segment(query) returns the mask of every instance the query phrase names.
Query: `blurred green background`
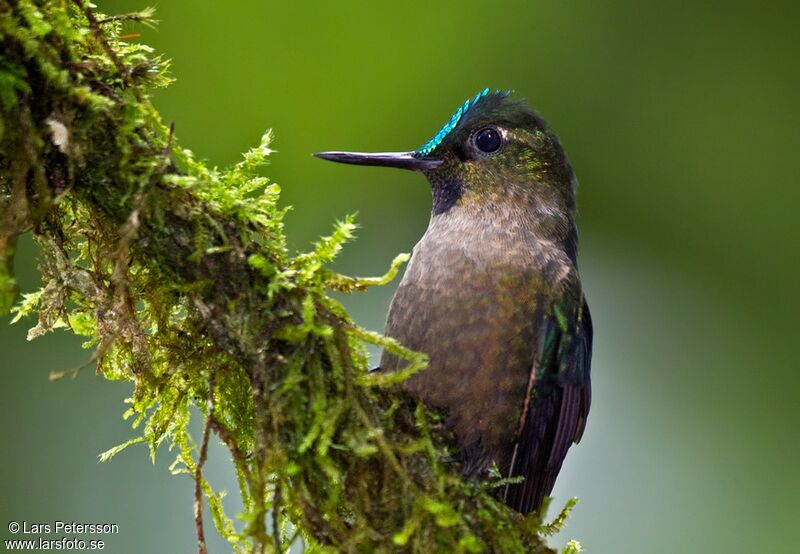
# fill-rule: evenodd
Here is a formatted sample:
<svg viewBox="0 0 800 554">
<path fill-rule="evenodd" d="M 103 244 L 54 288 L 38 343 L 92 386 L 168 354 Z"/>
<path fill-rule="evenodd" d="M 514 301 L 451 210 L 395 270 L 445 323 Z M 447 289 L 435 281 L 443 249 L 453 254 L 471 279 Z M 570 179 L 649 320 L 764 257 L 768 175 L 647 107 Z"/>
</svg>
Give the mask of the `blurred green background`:
<svg viewBox="0 0 800 554">
<path fill-rule="evenodd" d="M 581 271 L 595 320 L 594 401 L 585 440 L 570 452 L 555 491 L 557 505 L 574 495 L 582 500 L 556 544 L 577 537 L 590 553 L 748 552 L 798 553 L 800 416 L 798 200 L 800 74 L 797 70 L 799 9 L 795 2 L 451 2 L 294 2 L 193 0 L 158 3 L 158 29 L 130 28 L 172 61 L 177 83 L 154 96 L 167 121 L 174 121 L 180 142 L 216 165 L 233 163 L 270 126 L 277 132 L 269 175 L 283 186 L 283 203 L 293 205 L 287 226 L 293 248 L 302 249 L 347 213 L 358 212 L 359 238 L 342 255 L 337 269 L 361 275 L 382 273 L 397 252 L 409 251 L 425 229 L 430 207 L 429 187 L 421 176 L 397 171 L 334 165 L 309 156 L 322 149 L 394 150 L 415 148 L 434 133 L 461 101 L 485 86 L 508 88 L 529 99 L 560 135 L 580 178 Z M 78 379 L 47 383 L 48 371 L 74 368 L 90 359 L 77 340 L 61 332 L 27 344 L 24 333 L 32 321 L 12 326 L 0 319 L 2 398 L 0 414 L 2 521 L 107 521 L 120 524 L 120 535 L 106 537 L 109 552 L 194 552 L 191 479 L 166 471 L 174 456 L 164 449 L 152 467 L 144 447 L 134 447 L 107 464 L 98 464 L 96 454 L 135 435 L 121 416 L 130 385 L 103 381 L 87 369 Z M 381 330 L 393 286 L 344 299 L 352 314 L 366 327 Z M 16 264 L 24 291 L 36 288 L 35 251 L 26 239 Z M 212 483 L 235 494 L 236 486 L 220 448 L 210 461 Z M 101 10 L 115 13 L 144 7 L 146 1 L 98 1 Z M 227 550 L 206 521 L 213 552 Z"/>
</svg>

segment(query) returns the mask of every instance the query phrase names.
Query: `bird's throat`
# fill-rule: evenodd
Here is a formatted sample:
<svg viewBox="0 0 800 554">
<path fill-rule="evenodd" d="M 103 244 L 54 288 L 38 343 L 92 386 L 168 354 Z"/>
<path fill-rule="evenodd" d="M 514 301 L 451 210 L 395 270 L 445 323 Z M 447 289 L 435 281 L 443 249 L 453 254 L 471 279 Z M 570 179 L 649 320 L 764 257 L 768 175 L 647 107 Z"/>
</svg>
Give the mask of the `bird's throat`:
<svg viewBox="0 0 800 554">
<path fill-rule="evenodd" d="M 450 210 L 462 197 L 464 190 L 463 185 L 457 177 L 453 175 L 442 175 L 438 173 L 427 175 L 432 187 L 433 206 L 432 210 L 434 215 L 440 215 Z"/>
</svg>

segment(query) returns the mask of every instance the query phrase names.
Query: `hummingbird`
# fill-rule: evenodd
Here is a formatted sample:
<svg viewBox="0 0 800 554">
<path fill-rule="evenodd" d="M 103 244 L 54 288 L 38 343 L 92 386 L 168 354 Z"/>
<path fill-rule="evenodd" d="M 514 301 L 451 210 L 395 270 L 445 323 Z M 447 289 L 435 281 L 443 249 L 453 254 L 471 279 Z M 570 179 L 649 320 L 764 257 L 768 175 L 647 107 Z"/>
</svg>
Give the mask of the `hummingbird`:
<svg viewBox="0 0 800 554">
<path fill-rule="evenodd" d="M 583 435 L 591 402 L 590 369 L 593 327 L 577 269 L 576 178 L 560 141 L 544 120 L 523 101 L 512 97 L 509 92 L 485 89 L 461 104 L 438 133 L 416 151 L 377 153 L 331 151 L 314 154 L 319 158 L 349 164 L 394 167 L 420 172 L 428 179 L 432 192 L 432 209 L 427 229 L 413 250 L 411 258 L 390 305 L 384 334 L 429 357 L 429 367 L 404 381 L 404 387 L 427 406 L 445 412 L 445 423 L 457 441 L 457 460 L 464 475 L 486 480 L 498 470 L 508 483 L 497 492 L 508 506 L 524 514 L 541 509 L 544 498 L 550 494 L 567 452 Z M 407 362 L 384 351 L 379 371 L 397 371 Z"/>
</svg>

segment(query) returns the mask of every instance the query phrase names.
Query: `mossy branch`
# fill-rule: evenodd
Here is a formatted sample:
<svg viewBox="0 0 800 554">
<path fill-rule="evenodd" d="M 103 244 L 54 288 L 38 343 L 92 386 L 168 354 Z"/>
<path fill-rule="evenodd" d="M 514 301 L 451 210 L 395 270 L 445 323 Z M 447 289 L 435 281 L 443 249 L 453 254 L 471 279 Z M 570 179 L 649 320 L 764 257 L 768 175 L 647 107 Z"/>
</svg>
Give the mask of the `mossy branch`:
<svg viewBox="0 0 800 554">
<path fill-rule="evenodd" d="M 124 41 L 121 26 L 124 21 L 152 23 L 153 10 L 108 17 L 93 13 L 83 0 L 0 0 L 0 311 L 8 311 L 18 296 L 12 266 L 16 238 L 31 231 L 41 251 L 42 290 L 25 295 L 15 309 L 18 317 L 39 314 L 30 339 L 61 326 L 86 337 L 100 373 L 110 379 L 127 379 L 136 385 L 126 414 L 141 435 L 101 456 L 105 460 L 132 443 L 147 442 L 153 456 L 162 442 L 177 446 L 178 454 L 172 470 L 195 478 L 197 494 L 195 513 L 201 553 L 204 549 L 201 493 L 206 497 L 215 526 L 237 552 L 282 551 L 301 538 L 310 550 L 339 551 L 551 552 L 540 536 L 562 526 L 564 517 L 545 527 L 536 516 L 524 518 L 493 498 L 502 481 L 480 484 L 463 481 L 447 458 L 449 439 L 439 419 L 402 393 L 397 384 L 410 373 L 424 369 L 424 357 L 356 325 L 327 291 L 354 292 L 390 281 L 406 258 L 397 258 L 384 278 L 363 279 L 340 276 L 326 267 L 354 232 L 350 218 L 340 223 L 308 253 L 292 256 L 286 247 L 278 187 L 259 173 L 270 155 L 270 133 L 236 165 L 224 171 L 208 167 L 181 148 L 148 99 L 151 88 L 168 85 L 167 63 L 144 45 Z M 239 481 L 245 512 L 238 524 L 229 519 L 201 470 L 212 434 L 228 446 Z M 366 343 L 379 345 L 411 361 L 404 374 L 369 375 Z M 195 445 L 187 430 L 192 405 L 207 417 L 202 442 Z"/>
</svg>

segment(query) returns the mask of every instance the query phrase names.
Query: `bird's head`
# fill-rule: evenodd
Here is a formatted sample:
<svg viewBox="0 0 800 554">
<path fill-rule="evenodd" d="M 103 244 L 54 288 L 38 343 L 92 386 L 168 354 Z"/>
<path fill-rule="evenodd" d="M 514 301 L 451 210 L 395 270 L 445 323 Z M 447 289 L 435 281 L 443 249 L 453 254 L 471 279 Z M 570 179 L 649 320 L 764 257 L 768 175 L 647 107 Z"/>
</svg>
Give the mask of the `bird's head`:
<svg viewBox="0 0 800 554">
<path fill-rule="evenodd" d="M 459 205 L 502 204 L 515 203 L 534 210 L 571 216 L 574 210 L 574 180 L 572 170 L 558 139 L 542 119 L 522 100 L 513 99 L 508 92 L 490 92 L 488 88 L 462 103 L 446 124 L 427 142 L 414 152 L 367 153 L 330 151 L 314 154 L 321 158 L 344 163 L 393 167 L 415 170 L 424 173 L 433 187 L 433 214 L 442 214 Z"/>
</svg>

